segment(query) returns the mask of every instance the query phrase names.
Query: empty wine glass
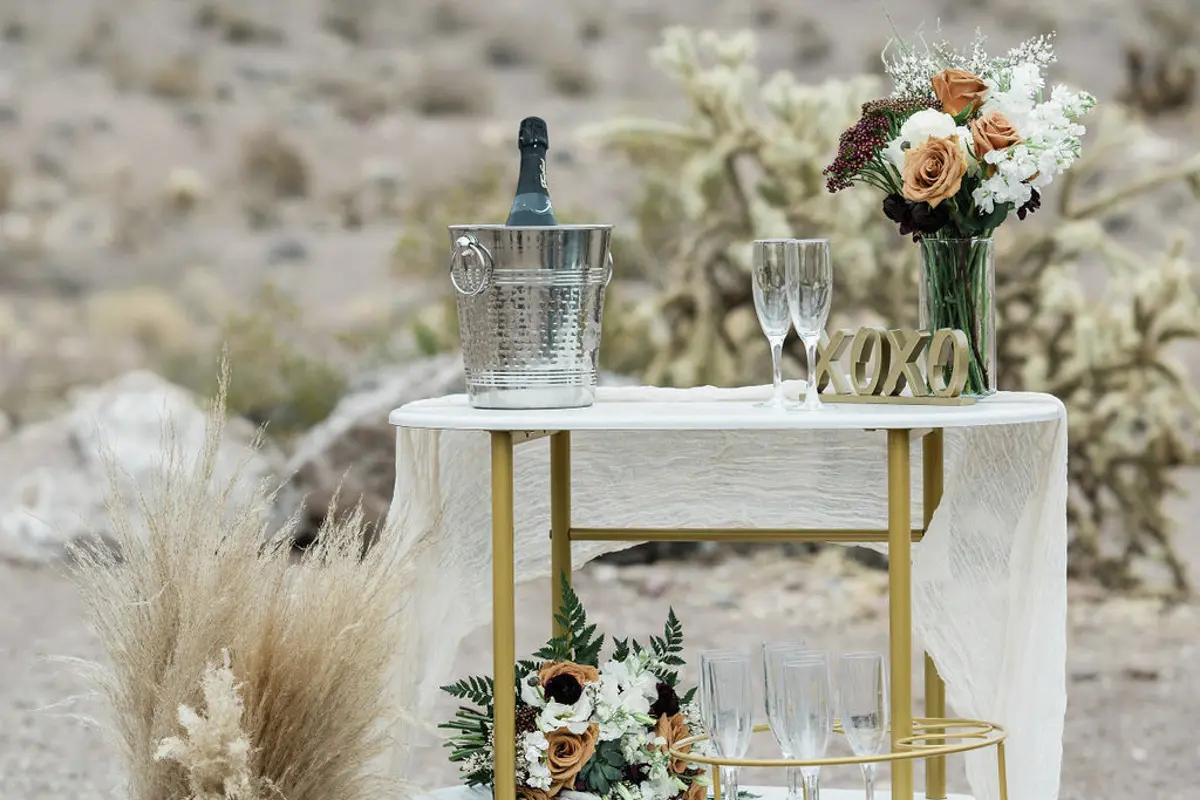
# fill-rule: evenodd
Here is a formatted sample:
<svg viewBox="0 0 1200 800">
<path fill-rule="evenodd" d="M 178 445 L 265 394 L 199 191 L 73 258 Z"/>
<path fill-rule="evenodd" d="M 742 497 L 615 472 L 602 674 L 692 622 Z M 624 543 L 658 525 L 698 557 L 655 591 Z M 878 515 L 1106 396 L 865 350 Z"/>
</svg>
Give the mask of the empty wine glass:
<svg viewBox="0 0 1200 800">
<path fill-rule="evenodd" d="M 821 334 L 827 322 L 830 309 L 833 277 L 829 241 L 823 240 L 795 240 L 793 247 L 796 254 L 788 261 L 787 292 L 792 323 L 805 345 L 808 370 L 804 403 L 799 407 L 805 410 L 814 410 L 822 408 L 817 385 L 817 348 Z"/>
<path fill-rule="evenodd" d="M 701 701 L 703 720 L 711 743 L 719 756 L 728 759 L 741 759 L 749 747 L 752 731 L 753 705 L 750 659 L 745 653 L 717 653 L 702 658 L 701 675 Z M 722 800 L 738 800 L 738 767 L 724 766 L 721 771 Z"/>
<path fill-rule="evenodd" d="M 784 758 L 790 759 L 795 757 L 790 748 L 790 743 L 785 734 L 782 712 L 782 666 L 789 658 L 804 653 L 804 644 L 800 642 L 784 642 L 780 643 L 762 643 L 765 705 L 769 724 Z M 788 781 L 788 800 L 800 800 L 802 791 L 801 774 L 799 767 L 789 767 L 787 771 Z"/>
<path fill-rule="evenodd" d="M 782 239 L 755 240 L 753 248 L 752 285 L 754 305 L 760 325 L 770 344 L 773 370 L 773 391 L 771 400 L 756 404 L 757 407 L 783 409 L 791 406 L 783 397 L 781 362 L 783 345 L 791 326 L 788 293 L 789 262 L 795 259 L 794 240 Z"/>
<path fill-rule="evenodd" d="M 783 729 L 795 758 L 801 760 L 817 760 L 825 757 L 832 726 L 828 660 L 824 652 L 808 651 L 786 659 L 781 669 L 783 697 L 782 707 Z M 819 800 L 819 767 L 801 767 L 804 787 L 805 800 Z"/>
<path fill-rule="evenodd" d="M 837 679 L 838 691 L 838 710 L 848 743 L 856 756 L 873 756 L 879 752 L 887 733 L 889 708 L 885 662 L 882 654 L 873 652 L 843 654 L 839 660 Z M 874 800 L 875 763 L 863 763 L 861 767 L 865 784 L 867 800 Z"/>
</svg>

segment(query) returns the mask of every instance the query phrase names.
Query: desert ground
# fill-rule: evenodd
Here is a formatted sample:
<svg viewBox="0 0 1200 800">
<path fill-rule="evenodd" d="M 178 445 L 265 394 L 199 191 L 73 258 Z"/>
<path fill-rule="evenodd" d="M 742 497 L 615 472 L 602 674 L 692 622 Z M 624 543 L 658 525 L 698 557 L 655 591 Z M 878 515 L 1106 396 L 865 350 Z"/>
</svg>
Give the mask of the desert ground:
<svg viewBox="0 0 1200 800">
<path fill-rule="evenodd" d="M 843 0 L 839 3 L 701 0 L 536 3 L 514 0 L 0 0 L 0 437 L 52 418 L 68 404 L 68 390 L 145 366 L 191 388 L 202 389 L 214 368 L 219 336 L 230 318 L 260 322 L 291 360 L 331 358 L 346 376 L 414 357 L 418 349 L 394 321 L 447 293 L 435 265 L 396 264 L 391 254 L 398 236 L 420 216 L 419 202 L 496 166 L 515 181 L 512 139 L 520 117 L 539 113 L 552 128 L 551 185 L 556 205 L 626 223 L 632 178 L 626 167 L 574 140 L 583 125 L 634 112 L 672 120 L 686 105 L 646 55 L 668 25 L 756 32 L 762 72 L 786 69 L 811 82 L 876 70 L 879 50 L 891 33 L 885 9 L 901 30 L 942 28 L 957 39 L 985 27 L 998 50 L 1051 28 L 1059 31 L 1057 78 L 1083 84 L 1105 103 L 1126 92 L 1128 46 L 1187 54 L 1200 42 L 1200 7 L 1178 0 L 1179 24 L 1165 32 L 1140 0 Z M 1200 795 L 1200 744 L 1187 733 L 1200 711 L 1200 608 L 1190 601 L 1166 605 L 1150 596 L 1106 594 L 1082 580 L 1071 585 L 1068 718 L 1062 800 L 1190 800 Z M 703 559 L 628 565 L 596 562 L 579 573 L 580 592 L 603 627 L 662 618 L 672 604 L 688 626 L 690 646 L 749 645 L 787 629 L 814 640 L 883 648 L 887 601 L 881 573 L 828 553 L 787 557 L 719 551 Z M 59 657 L 101 658 L 61 564 L 15 559 L 0 562 L 0 799 L 122 798 L 120 757 L 69 703 L 88 688 Z M 1170 509 L 1183 557 L 1200 572 L 1200 476 L 1186 472 Z M 1196 113 L 1185 103 L 1148 121 L 1167 149 L 1194 150 Z M 1162 229 L 1196 230 L 1193 204 L 1139 210 L 1128 223 L 1134 239 Z M 457 673 L 487 669 L 487 630 L 462 643 Z M 421 765 L 423 779 L 448 785 L 454 774 L 437 753 Z M 541 617 L 524 626 L 521 645 L 532 648 L 544 634 Z M 520 603 L 544 603 L 546 585 L 524 587 Z M 346 333 L 371 339 L 371 347 L 345 347 Z M 856 786 L 848 771 L 834 782 Z"/>
</svg>

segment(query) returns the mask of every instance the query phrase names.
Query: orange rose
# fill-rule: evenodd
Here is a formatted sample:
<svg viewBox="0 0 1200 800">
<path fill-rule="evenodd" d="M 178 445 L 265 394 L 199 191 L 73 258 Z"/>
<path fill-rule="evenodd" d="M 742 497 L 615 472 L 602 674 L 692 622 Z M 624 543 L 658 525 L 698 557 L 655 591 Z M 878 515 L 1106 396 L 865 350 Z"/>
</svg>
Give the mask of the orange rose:
<svg viewBox="0 0 1200 800">
<path fill-rule="evenodd" d="M 700 784 L 694 781 L 689 787 L 686 792 L 684 800 L 706 800 L 708 792 L 708 787 Z"/>
<path fill-rule="evenodd" d="M 677 713 L 669 717 L 665 714 L 660 716 L 655 727 L 655 734 L 665 739 L 667 743 L 662 747 L 663 752 L 668 752 L 679 741 L 691 735 L 688 727 L 681 713 Z M 671 772 L 680 773 L 686 772 L 691 766 L 690 762 L 677 757 L 672 757 L 670 765 Z M 683 751 L 690 752 L 690 745 Z"/>
<path fill-rule="evenodd" d="M 943 201 L 953 196 L 959 191 L 967 166 L 960 141 L 956 135 L 946 138 L 932 138 L 919 147 L 906 151 L 903 171 L 903 197 L 915 203 L 925 202 L 935 208 Z"/>
<path fill-rule="evenodd" d="M 946 114 L 958 117 L 965 109 L 978 107 L 984 100 L 988 91 L 987 85 L 977 76 L 967 71 L 959 69 L 949 69 L 932 77 L 932 87 Z"/>
<path fill-rule="evenodd" d="M 518 785 L 516 793 L 518 800 L 550 800 L 557 794 L 561 787 L 559 784 L 552 784 L 550 790 L 546 790 Z"/>
<path fill-rule="evenodd" d="M 598 670 L 594 667 L 576 664 L 572 662 L 559 661 L 544 663 L 538 673 L 539 680 L 543 686 L 551 679 L 561 674 L 565 674 L 575 678 L 581 684 L 599 682 L 600 678 Z"/>
<path fill-rule="evenodd" d="M 564 727 L 546 734 L 548 745 L 548 763 L 553 783 L 559 787 L 570 784 L 594 754 L 599 734 L 598 724 L 592 723 L 583 734 L 574 734 Z"/>
<path fill-rule="evenodd" d="M 1010 121 L 1003 113 L 993 112 L 970 123 L 974 149 L 976 157 L 982 162 L 986 153 L 996 150 L 1002 150 L 1020 143 L 1022 140 Z"/>
</svg>

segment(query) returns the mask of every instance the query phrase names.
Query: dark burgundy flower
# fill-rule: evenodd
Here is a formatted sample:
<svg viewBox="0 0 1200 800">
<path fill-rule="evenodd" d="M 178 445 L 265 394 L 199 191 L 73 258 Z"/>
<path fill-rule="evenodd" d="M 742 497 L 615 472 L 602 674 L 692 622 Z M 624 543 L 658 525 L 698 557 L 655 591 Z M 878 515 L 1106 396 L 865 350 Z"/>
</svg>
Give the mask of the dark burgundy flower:
<svg viewBox="0 0 1200 800">
<path fill-rule="evenodd" d="M 860 120 L 840 136 L 837 158 L 822 172 L 827 178 L 827 188 L 832 194 L 849 187 L 863 175 L 878 170 L 877 153 L 888 144 L 893 128 L 898 128 L 900 121 L 919 110 L 937 107 L 936 99 L 907 100 L 884 99 L 864 103 Z"/>
<path fill-rule="evenodd" d="M 1019 220 L 1025 220 L 1028 214 L 1032 214 L 1040 208 L 1041 204 L 1041 200 L 1040 193 L 1034 188 L 1030 199 L 1018 209 L 1017 213 Z"/>
<path fill-rule="evenodd" d="M 883 210 L 888 219 L 899 224 L 902 224 L 910 219 L 912 203 L 899 194 L 892 194 L 885 198 L 883 202 Z"/>
<path fill-rule="evenodd" d="M 679 698 L 673 688 L 663 681 L 656 684 L 657 698 L 650 708 L 649 715 L 655 720 L 664 715 L 670 717 L 680 712 Z"/>
<path fill-rule="evenodd" d="M 582 694 L 583 688 L 580 682 L 574 677 L 568 674 L 559 674 L 547 680 L 543 687 L 547 698 L 566 705 L 572 705 L 578 701 Z"/>
<path fill-rule="evenodd" d="M 923 234 L 932 234 L 937 232 L 950 222 L 951 216 L 948 204 L 942 203 L 936 208 L 931 207 L 929 203 L 914 203 L 909 214 L 913 224 L 918 231 Z"/>
</svg>

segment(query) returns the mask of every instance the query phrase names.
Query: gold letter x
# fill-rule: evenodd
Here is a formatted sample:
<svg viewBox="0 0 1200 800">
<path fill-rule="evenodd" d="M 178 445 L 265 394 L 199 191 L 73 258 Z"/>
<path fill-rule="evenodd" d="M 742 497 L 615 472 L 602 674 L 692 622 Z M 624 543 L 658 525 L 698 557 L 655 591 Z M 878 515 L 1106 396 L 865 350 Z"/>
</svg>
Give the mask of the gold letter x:
<svg viewBox="0 0 1200 800">
<path fill-rule="evenodd" d="M 881 393 L 886 396 L 900 395 L 906 385 L 910 386 L 914 397 L 925 396 L 930 393 L 917 362 L 931 336 L 927 331 L 915 331 L 910 329 L 888 330 L 887 335 L 893 354 L 888 375 Z"/>
</svg>

